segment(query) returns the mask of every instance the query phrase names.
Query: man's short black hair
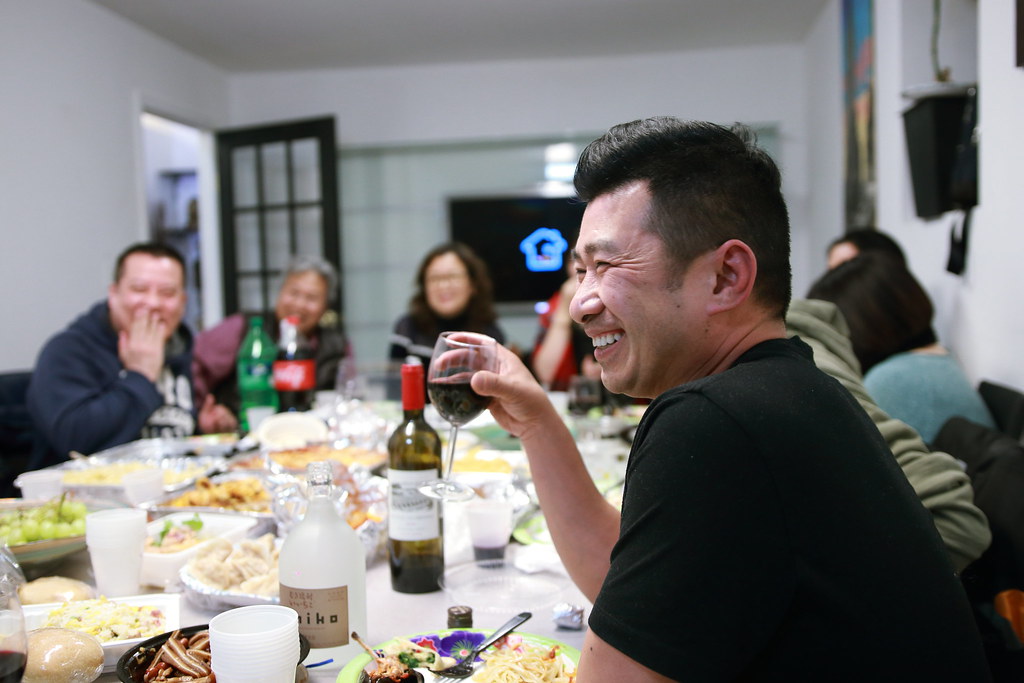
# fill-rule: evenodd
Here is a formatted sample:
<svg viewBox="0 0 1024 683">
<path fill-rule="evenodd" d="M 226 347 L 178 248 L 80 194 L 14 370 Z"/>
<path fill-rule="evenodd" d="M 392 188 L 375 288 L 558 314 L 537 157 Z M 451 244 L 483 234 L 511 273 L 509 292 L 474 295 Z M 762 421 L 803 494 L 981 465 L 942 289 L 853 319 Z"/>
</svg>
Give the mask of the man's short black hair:
<svg viewBox="0 0 1024 683">
<path fill-rule="evenodd" d="M 731 239 L 741 240 L 751 248 L 757 260 L 757 273 L 752 296 L 781 317 L 785 315 L 791 296 L 790 235 L 788 212 L 781 190 L 781 174 L 770 156 L 756 145 L 756 136 L 746 126 L 736 125 L 731 128 L 702 121 L 684 121 L 671 117 L 655 117 L 617 125 L 589 145 L 581 155 L 574 180 L 578 196 L 586 202 L 636 181 L 645 181 L 651 195 L 651 211 L 646 228 L 661 239 L 670 258 L 678 264 L 681 274 L 698 255 L 711 251 Z"/>
<path fill-rule="evenodd" d="M 186 266 L 183 258 L 178 250 L 167 244 L 152 242 L 142 242 L 133 244 L 120 253 L 115 263 L 113 283 L 119 282 L 123 274 L 125 259 L 134 254 L 143 254 L 160 258 L 171 258 L 180 265 L 184 279 Z"/>
</svg>

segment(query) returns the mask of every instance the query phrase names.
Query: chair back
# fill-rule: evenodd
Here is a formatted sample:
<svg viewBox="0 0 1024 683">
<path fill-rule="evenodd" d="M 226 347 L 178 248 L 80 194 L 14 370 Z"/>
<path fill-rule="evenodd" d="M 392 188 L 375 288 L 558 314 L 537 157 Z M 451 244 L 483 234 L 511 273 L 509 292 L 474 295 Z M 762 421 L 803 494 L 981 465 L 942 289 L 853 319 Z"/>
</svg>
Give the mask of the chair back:
<svg viewBox="0 0 1024 683">
<path fill-rule="evenodd" d="M 1000 384 L 984 380 L 980 382 L 978 390 L 992 415 L 998 428 L 1007 435 L 1019 441 L 1024 435 L 1024 393 L 1010 387 Z"/>
<path fill-rule="evenodd" d="M 26 468 L 33 449 L 34 433 L 33 423 L 26 404 L 26 396 L 31 374 L 27 371 L 0 373 L 0 497 L 9 497 L 19 495 L 12 481 Z"/>
</svg>

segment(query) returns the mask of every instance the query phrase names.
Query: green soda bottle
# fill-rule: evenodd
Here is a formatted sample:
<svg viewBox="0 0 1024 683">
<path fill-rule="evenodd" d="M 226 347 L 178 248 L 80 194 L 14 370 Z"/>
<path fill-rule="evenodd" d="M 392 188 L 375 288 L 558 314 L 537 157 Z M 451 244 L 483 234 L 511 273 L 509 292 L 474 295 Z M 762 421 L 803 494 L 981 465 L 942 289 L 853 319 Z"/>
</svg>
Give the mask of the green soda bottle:
<svg viewBox="0 0 1024 683">
<path fill-rule="evenodd" d="M 240 398 L 239 420 L 243 434 L 256 427 L 262 418 L 278 412 L 278 395 L 273 385 L 272 374 L 272 365 L 277 354 L 277 347 L 263 328 L 263 317 L 254 315 L 250 320 L 248 331 L 239 350 L 237 361 L 237 373 Z"/>
</svg>

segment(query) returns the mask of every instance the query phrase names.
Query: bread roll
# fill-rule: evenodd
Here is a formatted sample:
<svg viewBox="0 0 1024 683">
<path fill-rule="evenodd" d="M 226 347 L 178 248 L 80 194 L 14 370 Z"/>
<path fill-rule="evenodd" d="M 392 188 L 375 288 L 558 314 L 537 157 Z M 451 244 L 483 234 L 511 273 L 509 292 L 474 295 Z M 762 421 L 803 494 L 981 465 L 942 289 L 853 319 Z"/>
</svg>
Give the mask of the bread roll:
<svg viewBox="0 0 1024 683">
<path fill-rule="evenodd" d="M 19 589 L 19 597 L 22 605 L 73 601 L 94 598 L 94 590 L 89 585 L 77 580 L 58 576 L 50 576 L 37 579 L 24 584 Z"/>
<path fill-rule="evenodd" d="M 104 661 L 102 646 L 96 638 L 85 633 L 59 628 L 35 629 L 28 634 L 27 661 L 22 683 L 90 683 L 98 678 L 102 673 Z"/>
</svg>

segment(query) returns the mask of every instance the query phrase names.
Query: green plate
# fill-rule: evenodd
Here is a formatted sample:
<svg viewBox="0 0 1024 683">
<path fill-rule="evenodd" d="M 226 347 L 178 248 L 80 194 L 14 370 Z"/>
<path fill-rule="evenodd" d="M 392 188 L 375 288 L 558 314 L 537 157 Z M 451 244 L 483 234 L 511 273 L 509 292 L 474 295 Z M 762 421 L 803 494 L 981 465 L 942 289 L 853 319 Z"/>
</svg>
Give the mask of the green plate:
<svg viewBox="0 0 1024 683">
<path fill-rule="evenodd" d="M 558 646 L 563 657 L 568 658 L 573 664 L 578 665 L 580 654 L 578 650 L 553 639 L 533 634 L 515 631 L 514 634 L 522 637 L 524 641 L 530 644 L 549 647 Z M 336 679 L 336 683 L 359 683 L 360 674 L 371 661 L 371 657 L 364 652 L 353 659 L 343 668 Z M 437 631 L 433 633 L 420 633 L 407 636 L 399 636 L 383 643 L 376 645 L 373 649 L 379 649 L 397 640 L 414 640 L 426 636 L 434 635 L 442 638 L 456 631 L 466 631 L 488 635 L 493 631 L 481 629 L 448 629 Z"/>
</svg>

